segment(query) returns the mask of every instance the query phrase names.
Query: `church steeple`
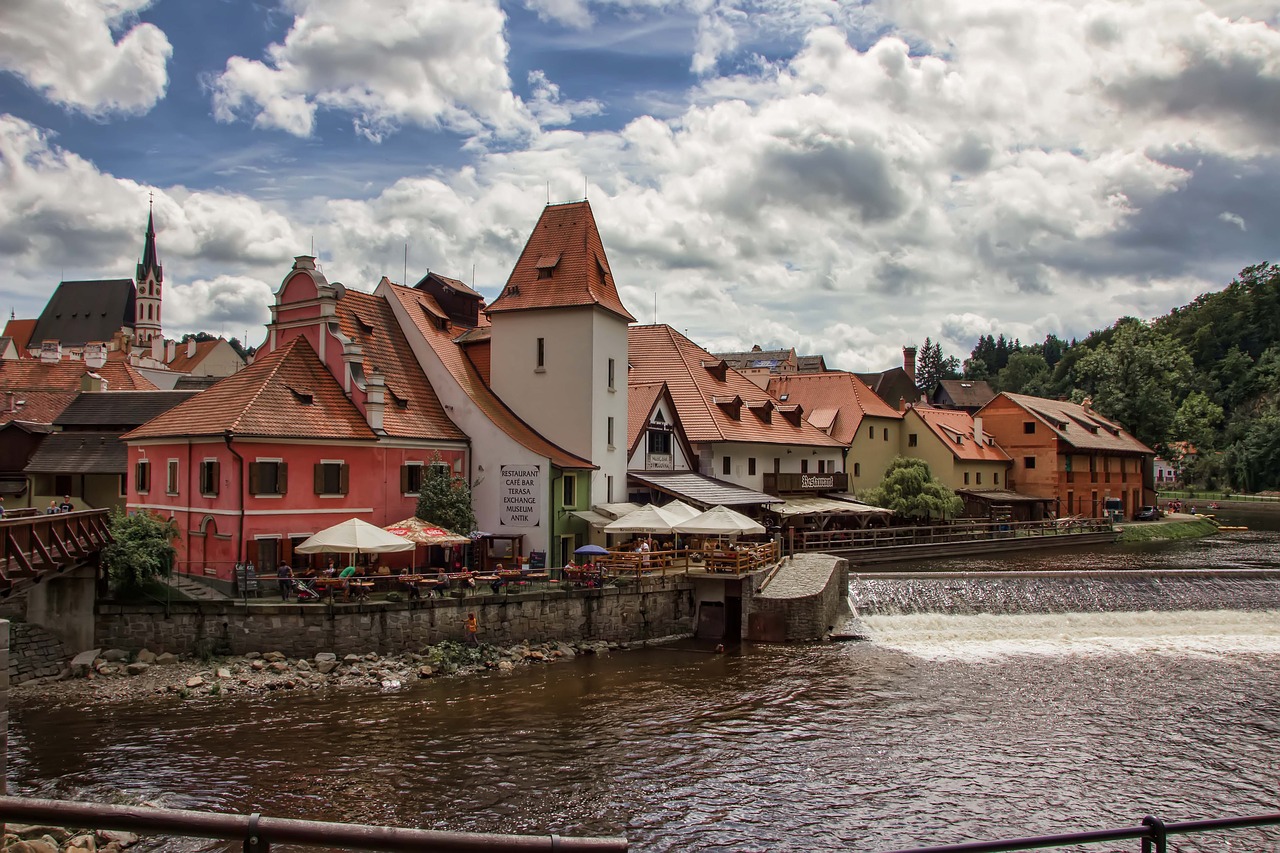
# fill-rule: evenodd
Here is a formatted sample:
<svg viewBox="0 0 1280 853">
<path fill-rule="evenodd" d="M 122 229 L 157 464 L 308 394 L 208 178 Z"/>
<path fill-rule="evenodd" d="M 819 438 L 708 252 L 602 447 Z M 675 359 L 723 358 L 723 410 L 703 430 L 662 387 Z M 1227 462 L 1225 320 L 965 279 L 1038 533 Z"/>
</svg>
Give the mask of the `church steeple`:
<svg viewBox="0 0 1280 853">
<path fill-rule="evenodd" d="M 153 205 L 149 203 L 148 222 L 142 258 L 138 265 L 135 282 L 136 295 L 135 341 L 142 346 L 149 346 L 154 338 L 162 336 L 161 321 L 163 271 L 158 259 L 155 237 Z"/>
</svg>

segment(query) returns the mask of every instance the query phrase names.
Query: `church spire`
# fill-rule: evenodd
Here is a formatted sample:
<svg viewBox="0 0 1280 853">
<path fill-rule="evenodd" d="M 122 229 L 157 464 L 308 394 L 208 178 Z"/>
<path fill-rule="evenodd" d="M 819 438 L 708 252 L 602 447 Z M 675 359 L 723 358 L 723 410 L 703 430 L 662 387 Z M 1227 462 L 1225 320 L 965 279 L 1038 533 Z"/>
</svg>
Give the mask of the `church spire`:
<svg viewBox="0 0 1280 853">
<path fill-rule="evenodd" d="M 157 256 L 154 222 L 153 203 L 149 203 L 148 223 L 142 259 L 138 265 L 135 282 L 136 308 L 134 325 L 136 342 L 148 347 L 154 339 L 162 337 L 161 317 L 163 272 Z"/>
<path fill-rule="evenodd" d="M 155 278 L 158 283 L 162 281 L 162 269 L 158 261 L 155 239 L 154 220 L 152 203 L 149 202 L 148 222 L 141 264 L 138 265 L 136 280 L 140 282 L 146 279 L 151 270 L 155 270 Z"/>
</svg>

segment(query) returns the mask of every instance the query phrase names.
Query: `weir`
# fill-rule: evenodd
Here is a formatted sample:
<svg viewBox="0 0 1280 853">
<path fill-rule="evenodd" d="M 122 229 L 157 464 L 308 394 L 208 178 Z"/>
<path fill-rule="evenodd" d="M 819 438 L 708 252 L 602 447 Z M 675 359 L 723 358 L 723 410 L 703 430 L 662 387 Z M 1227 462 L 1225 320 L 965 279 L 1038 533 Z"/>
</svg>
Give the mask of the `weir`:
<svg viewBox="0 0 1280 853">
<path fill-rule="evenodd" d="M 1251 570 L 1237 571 L 1170 571 L 1035 572 L 1025 573 L 855 575 L 850 578 L 850 597 L 858 617 L 938 613 L 958 615 L 1003 614 L 1234 610 L 1253 611 L 1280 610 L 1280 571 Z"/>
</svg>

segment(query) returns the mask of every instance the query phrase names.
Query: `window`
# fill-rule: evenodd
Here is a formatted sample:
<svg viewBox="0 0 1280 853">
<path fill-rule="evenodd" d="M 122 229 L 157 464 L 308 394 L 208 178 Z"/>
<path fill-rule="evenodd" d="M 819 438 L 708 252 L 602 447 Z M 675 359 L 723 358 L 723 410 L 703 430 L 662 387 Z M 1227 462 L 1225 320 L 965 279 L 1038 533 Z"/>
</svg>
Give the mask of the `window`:
<svg viewBox="0 0 1280 853">
<path fill-rule="evenodd" d="M 854 464 L 854 477 L 860 477 L 861 472 L 860 469 L 860 463 L 856 462 Z"/>
<path fill-rule="evenodd" d="M 256 496 L 267 496 L 284 495 L 287 491 L 287 463 L 279 460 L 260 460 L 249 464 L 249 493 Z"/>
<path fill-rule="evenodd" d="M 445 478 L 448 481 L 452 482 L 453 477 L 453 473 L 448 463 L 440 462 L 432 462 L 428 467 L 432 475 Z"/>
<path fill-rule="evenodd" d="M 671 453 L 672 435 L 669 430 L 650 429 L 648 432 L 648 452 L 652 454 L 660 454 L 665 455 Z"/>
<path fill-rule="evenodd" d="M 539 337 L 537 339 L 536 352 L 536 368 L 541 369 L 545 368 L 544 359 L 545 361 L 545 338 Z"/>
<path fill-rule="evenodd" d="M 54 495 L 70 495 L 72 491 L 72 479 L 71 475 L 64 474 L 54 475 Z"/>
<path fill-rule="evenodd" d="M 825 460 L 818 460 L 817 465 L 817 473 L 821 474 L 825 473 L 826 466 L 825 465 Z"/>
<path fill-rule="evenodd" d="M 999 485 L 1000 481 L 1000 476 L 998 472 L 993 472 L 993 485 Z"/>
<path fill-rule="evenodd" d="M 562 506 L 566 508 L 574 507 L 577 505 L 576 492 L 576 476 L 572 475 L 565 475 L 562 479 Z"/>
<path fill-rule="evenodd" d="M 200 474 L 200 491 L 203 496 L 216 497 L 219 492 L 219 464 L 217 460 L 207 460 L 201 461 Z"/>
<path fill-rule="evenodd" d="M 725 477 L 731 474 L 731 457 L 725 456 L 722 461 L 722 473 Z"/>
<path fill-rule="evenodd" d="M 756 459 L 753 457 L 749 457 L 747 461 L 748 463 L 748 475 L 753 477 L 756 473 Z"/>
<path fill-rule="evenodd" d="M 608 384 L 607 386 L 609 390 L 615 390 L 615 359 L 609 357 L 607 364 L 607 376 Z"/>
<path fill-rule="evenodd" d="M 1029 470 L 1031 469 L 1035 469 L 1036 465 L 1036 458 L 1033 456 L 1024 457 L 1024 467 Z"/>
<path fill-rule="evenodd" d="M 614 417 L 610 416 L 607 419 L 607 445 L 612 448 L 614 445 Z"/>
<path fill-rule="evenodd" d="M 780 473 L 781 463 L 780 457 L 775 457 L 773 461 L 773 473 L 777 474 Z"/>
<path fill-rule="evenodd" d="M 127 497 L 128 491 L 128 474 L 127 471 L 119 475 L 118 492 L 118 497 Z"/>
<path fill-rule="evenodd" d="M 887 442 L 889 439 L 889 432 L 888 428 L 883 428 L 883 440 Z"/>
<path fill-rule="evenodd" d="M 963 481 L 966 486 L 970 484 L 970 473 L 966 471 L 963 476 Z"/>
<path fill-rule="evenodd" d="M 419 493 L 422 487 L 424 466 L 419 462 L 405 464 L 401 466 L 401 492 L 406 495 Z"/>
<path fill-rule="evenodd" d="M 978 471 L 975 475 L 975 485 L 982 485 L 982 473 Z"/>
<path fill-rule="evenodd" d="M 608 502 L 613 502 L 614 488 L 614 477 L 610 474 L 606 479 L 607 481 L 606 498 Z"/>
<path fill-rule="evenodd" d="M 801 459 L 801 469 L 800 473 L 804 474 L 808 473 L 809 469 L 809 459 Z"/>
<path fill-rule="evenodd" d="M 916 447 L 918 443 L 918 435 L 914 433 L 908 434 L 908 447 Z"/>
<path fill-rule="evenodd" d="M 166 493 L 170 495 L 177 495 L 179 492 L 179 461 L 175 459 L 171 459 L 167 461 L 167 470 Z"/>
<path fill-rule="evenodd" d="M 144 459 L 137 462 L 135 468 L 135 479 L 137 486 L 137 490 L 139 494 L 147 494 L 150 490 L 150 462 Z"/>
<path fill-rule="evenodd" d="M 1036 431 L 1036 425 L 1034 421 L 1026 421 L 1023 425 L 1024 434 L 1034 434 Z"/>
<path fill-rule="evenodd" d="M 869 426 L 868 430 L 869 430 L 868 434 L 870 439 L 874 439 L 875 431 L 874 426 Z"/>
<path fill-rule="evenodd" d="M 315 495 L 346 495 L 348 490 L 348 467 L 342 460 L 323 460 L 313 466 Z"/>
</svg>

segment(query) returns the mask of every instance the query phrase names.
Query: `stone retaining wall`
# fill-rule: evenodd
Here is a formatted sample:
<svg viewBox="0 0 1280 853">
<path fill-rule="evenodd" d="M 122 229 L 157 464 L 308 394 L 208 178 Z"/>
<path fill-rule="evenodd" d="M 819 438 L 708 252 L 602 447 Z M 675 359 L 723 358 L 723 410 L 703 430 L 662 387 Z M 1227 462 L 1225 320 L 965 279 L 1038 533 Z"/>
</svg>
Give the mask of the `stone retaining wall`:
<svg viewBox="0 0 1280 853">
<path fill-rule="evenodd" d="M 756 590 L 744 604 L 747 609 L 748 639 L 760 642 L 798 642 L 822 639 L 848 614 L 848 560 L 828 554 L 804 554 L 784 561 L 762 589 Z"/>
<path fill-rule="evenodd" d="M 241 654 L 254 651 L 280 651 L 292 657 L 309 656 L 317 652 L 389 654 L 413 650 L 448 639 L 464 640 L 464 622 L 470 613 L 477 614 L 480 641 L 502 646 L 528 641 L 601 639 L 618 642 L 632 642 L 692 632 L 695 611 L 691 585 L 683 578 L 651 578 L 627 587 L 364 604 L 309 605 L 226 602 L 173 602 L 167 617 L 159 605 L 99 605 L 95 644 L 102 647 L 182 653 Z"/>
<path fill-rule="evenodd" d="M 58 638 L 40 626 L 20 621 L 10 621 L 10 639 L 7 672 L 10 683 L 17 684 L 36 678 L 58 675 L 65 666 L 70 654 Z"/>
</svg>

